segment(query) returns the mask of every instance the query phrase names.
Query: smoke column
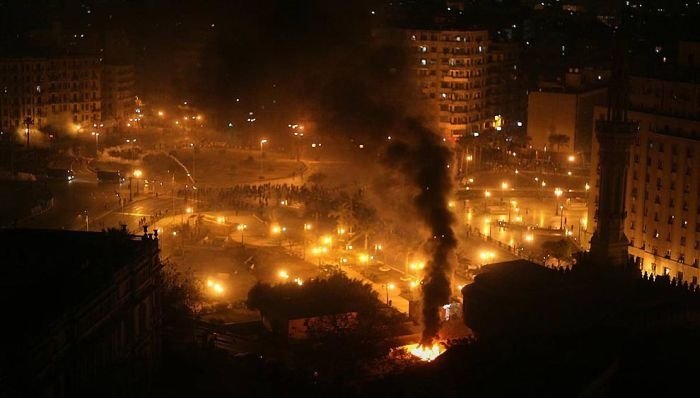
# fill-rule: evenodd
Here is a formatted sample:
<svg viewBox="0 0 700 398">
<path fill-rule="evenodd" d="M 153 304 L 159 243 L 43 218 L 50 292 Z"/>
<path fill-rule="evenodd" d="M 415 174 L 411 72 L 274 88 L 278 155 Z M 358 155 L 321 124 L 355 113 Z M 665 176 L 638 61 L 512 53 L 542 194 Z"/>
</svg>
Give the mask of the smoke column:
<svg viewBox="0 0 700 398">
<path fill-rule="evenodd" d="M 408 118 L 402 125 L 402 135 L 408 139 L 396 141 L 387 147 L 382 159 L 382 163 L 399 171 L 409 183 L 414 185 L 418 190 L 413 202 L 417 217 L 431 232 L 426 246 L 429 257 L 426 269 L 426 275 L 422 285 L 423 301 L 422 311 L 424 326 L 420 345 L 431 345 L 438 333 L 440 325 L 439 308 L 448 302 L 451 294 L 450 283 L 451 258 L 457 242 L 452 226 L 454 218 L 448 207 L 448 197 L 452 190 L 452 175 L 449 165 L 453 154 L 439 136 L 423 126 L 417 120 Z"/>
</svg>

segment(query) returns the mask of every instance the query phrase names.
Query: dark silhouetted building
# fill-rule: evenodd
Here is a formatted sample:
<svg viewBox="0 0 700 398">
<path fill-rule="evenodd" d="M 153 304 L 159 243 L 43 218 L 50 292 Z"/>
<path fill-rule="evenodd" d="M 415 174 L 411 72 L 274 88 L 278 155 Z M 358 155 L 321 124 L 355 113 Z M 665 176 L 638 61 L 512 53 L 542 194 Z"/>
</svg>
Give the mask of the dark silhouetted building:
<svg viewBox="0 0 700 398">
<path fill-rule="evenodd" d="M 99 396 L 119 393 L 123 396 L 141 396 L 146 394 L 160 357 L 160 328 L 161 322 L 159 249 L 157 236 L 135 237 L 120 231 L 95 232 L 8 229 L 0 231 L 0 250 L 2 254 L 2 266 L 0 270 L 0 296 L 5 304 L 0 344 L 0 396 L 52 397 Z"/>
</svg>

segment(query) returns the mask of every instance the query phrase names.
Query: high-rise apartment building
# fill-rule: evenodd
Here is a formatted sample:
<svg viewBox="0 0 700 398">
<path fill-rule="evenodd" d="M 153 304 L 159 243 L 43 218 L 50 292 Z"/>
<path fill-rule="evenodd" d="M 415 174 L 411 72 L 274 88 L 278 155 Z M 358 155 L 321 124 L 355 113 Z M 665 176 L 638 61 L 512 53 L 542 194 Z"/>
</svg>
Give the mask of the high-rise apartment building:
<svg viewBox="0 0 700 398">
<path fill-rule="evenodd" d="M 629 242 L 628 254 L 639 259 L 643 272 L 659 275 L 663 274 L 690 282 L 697 282 L 700 276 L 700 109 L 697 105 L 700 92 L 700 84 L 647 78 L 633 77 L 630 82 L 629 108 L 628 119 L 639 123 L 639 133 L 631 151 L 625 194 L 626 217 L 624 227 L 625 234 Z M 589 232 L 595 229 L 598 198 L 598 143 L 594 138 L 592 164 L 592 178 L 589 211 Z M 594 117 L 597 121 L 606 115 L 606 107 L 595 107 Z"/>
<path fill-rule="evenodd" d="M 105 121 L 112 121 L 116 125 L 126 124 L 124 123 L 134 115 L 135 107 L 134 79 L 135 78 L 133 65 L 126 63 L 118 64 L 104 64 L 102 68 L 102 119 Z"/>
<path fill-rule="evenodd" d="M 0 59 L 0 130 L 10 132 L 24 129 L 26 120 L 32 120 L 31 129 L 42 129 L 50 126 L 59 131 L 66 131 L 82 126 L 88 126 L 101 121 L 101 68 L 98 58 L 89 56 L 66 56 L 51 58 L 37 58 L 25 57 Z"/>
<path fill-rule="evenodd" d="M 479 132 L 492 126 L 494 116 L 490 111 L 487 100 L 487 72 L 489 39 L 487 30 L 429 30 L 407 29 L 402 32 L 410 48 L 411 61 L 421 90 L 428 102 L 430 108 L 427 113 L 434 116 L 442 134 L 448 137 L 459 137 L 469 133 Z"/>
</svg>

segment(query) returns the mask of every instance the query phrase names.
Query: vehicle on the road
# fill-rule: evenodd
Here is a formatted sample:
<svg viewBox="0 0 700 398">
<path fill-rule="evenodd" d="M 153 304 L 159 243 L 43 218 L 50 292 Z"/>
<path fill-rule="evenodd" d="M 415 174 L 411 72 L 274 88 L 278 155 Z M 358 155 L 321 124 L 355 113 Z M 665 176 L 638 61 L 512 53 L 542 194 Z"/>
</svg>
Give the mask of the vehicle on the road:
<svg viewBox="0 0 700 398">
<path fill-rule="evenodd" d="M 121 175 L 120 171 L 98 170 L 97 175 L 98 181 L 101 183 L 115 183 L 120 184 L 125 181 L 125 178 Z"/>
<path fill-rule="evenodd" d="M 70 182 L 75 179 L 75 175 L 72 169 L 68 168 L 47 168 L 47 177 L 49 180 Z"/>
</svg>

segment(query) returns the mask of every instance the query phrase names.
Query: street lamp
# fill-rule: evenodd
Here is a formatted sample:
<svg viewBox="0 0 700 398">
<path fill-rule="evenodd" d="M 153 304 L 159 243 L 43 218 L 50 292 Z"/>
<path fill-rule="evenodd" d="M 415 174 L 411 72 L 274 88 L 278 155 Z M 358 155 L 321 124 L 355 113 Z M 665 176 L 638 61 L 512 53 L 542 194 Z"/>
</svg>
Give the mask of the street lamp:
<svg viewBox="0 0 700 398">
<path fill-rule="evenodd" d="M 504 180 L 501 184 L 502 193 L 501 198 L 501 202 L 503 202 L 505 192 L 508 188 L 509 186 L 507 182 L 505 181 Z"/>
<path fill-rule="evenodd" d="M 94 131 L 91 133 L 95 138 L 96 154 L 99 153 L 99 141 L 98 143 L 100 133 Z"/>
<path fill-rule="evenodd" d="M 84 209 L 83 214 L 85 217 L 86 232 L 87 231 L 89 231 L 89 214 L 87 210 L 85 210 Z"/>
<path fill-rule="evenodd" d="M 260 172 L 262 175 L 263 171 L 263 162 L 264 158 L 263 147 L 264 144 L 268 143 L 268 141 L 267 139 L 264 139 L 260 140 Z"/>
<path fill-rule="evenodd" d="M 134 177 L 137 179 L 136 182 L 136 193 L 138 197 L 139 191 L 139 180 L 142 176 L 143 174 L 141 170 L 140 169 L 136 169 L 133 173 Z M 130 184 L 130 190 L 131 188 L 131 182 Z"/>
<path fill-rule="evenodd" d="M 237 230 L 240 231 L 241 235 L 241 244 L 245 243 L 244 242 L 244 232 L 247 228 L 247 225 L 245 224 L 240 224 L 237 226 Z"/>
<path fill-rule="evenodd" d="M 555 211 L 555 215 L 559 214 L 558 213 L 559 207 L 559 200 L 563 193 L 563 191 L 561 188 L 557 187 L 556 189 L 555 187 L 554 193 L 557 199 L 557 201 Z"/>
<path fill-rule="evenodd" d="M 395 284 L 393 283 L 387 283 L 389 284 L 384 284 L 386 292 L 386 303 L 388 307 L 390 305 L 389 294 L 389 290 L 391 290 L 395 289 Z"/>
</svg>

